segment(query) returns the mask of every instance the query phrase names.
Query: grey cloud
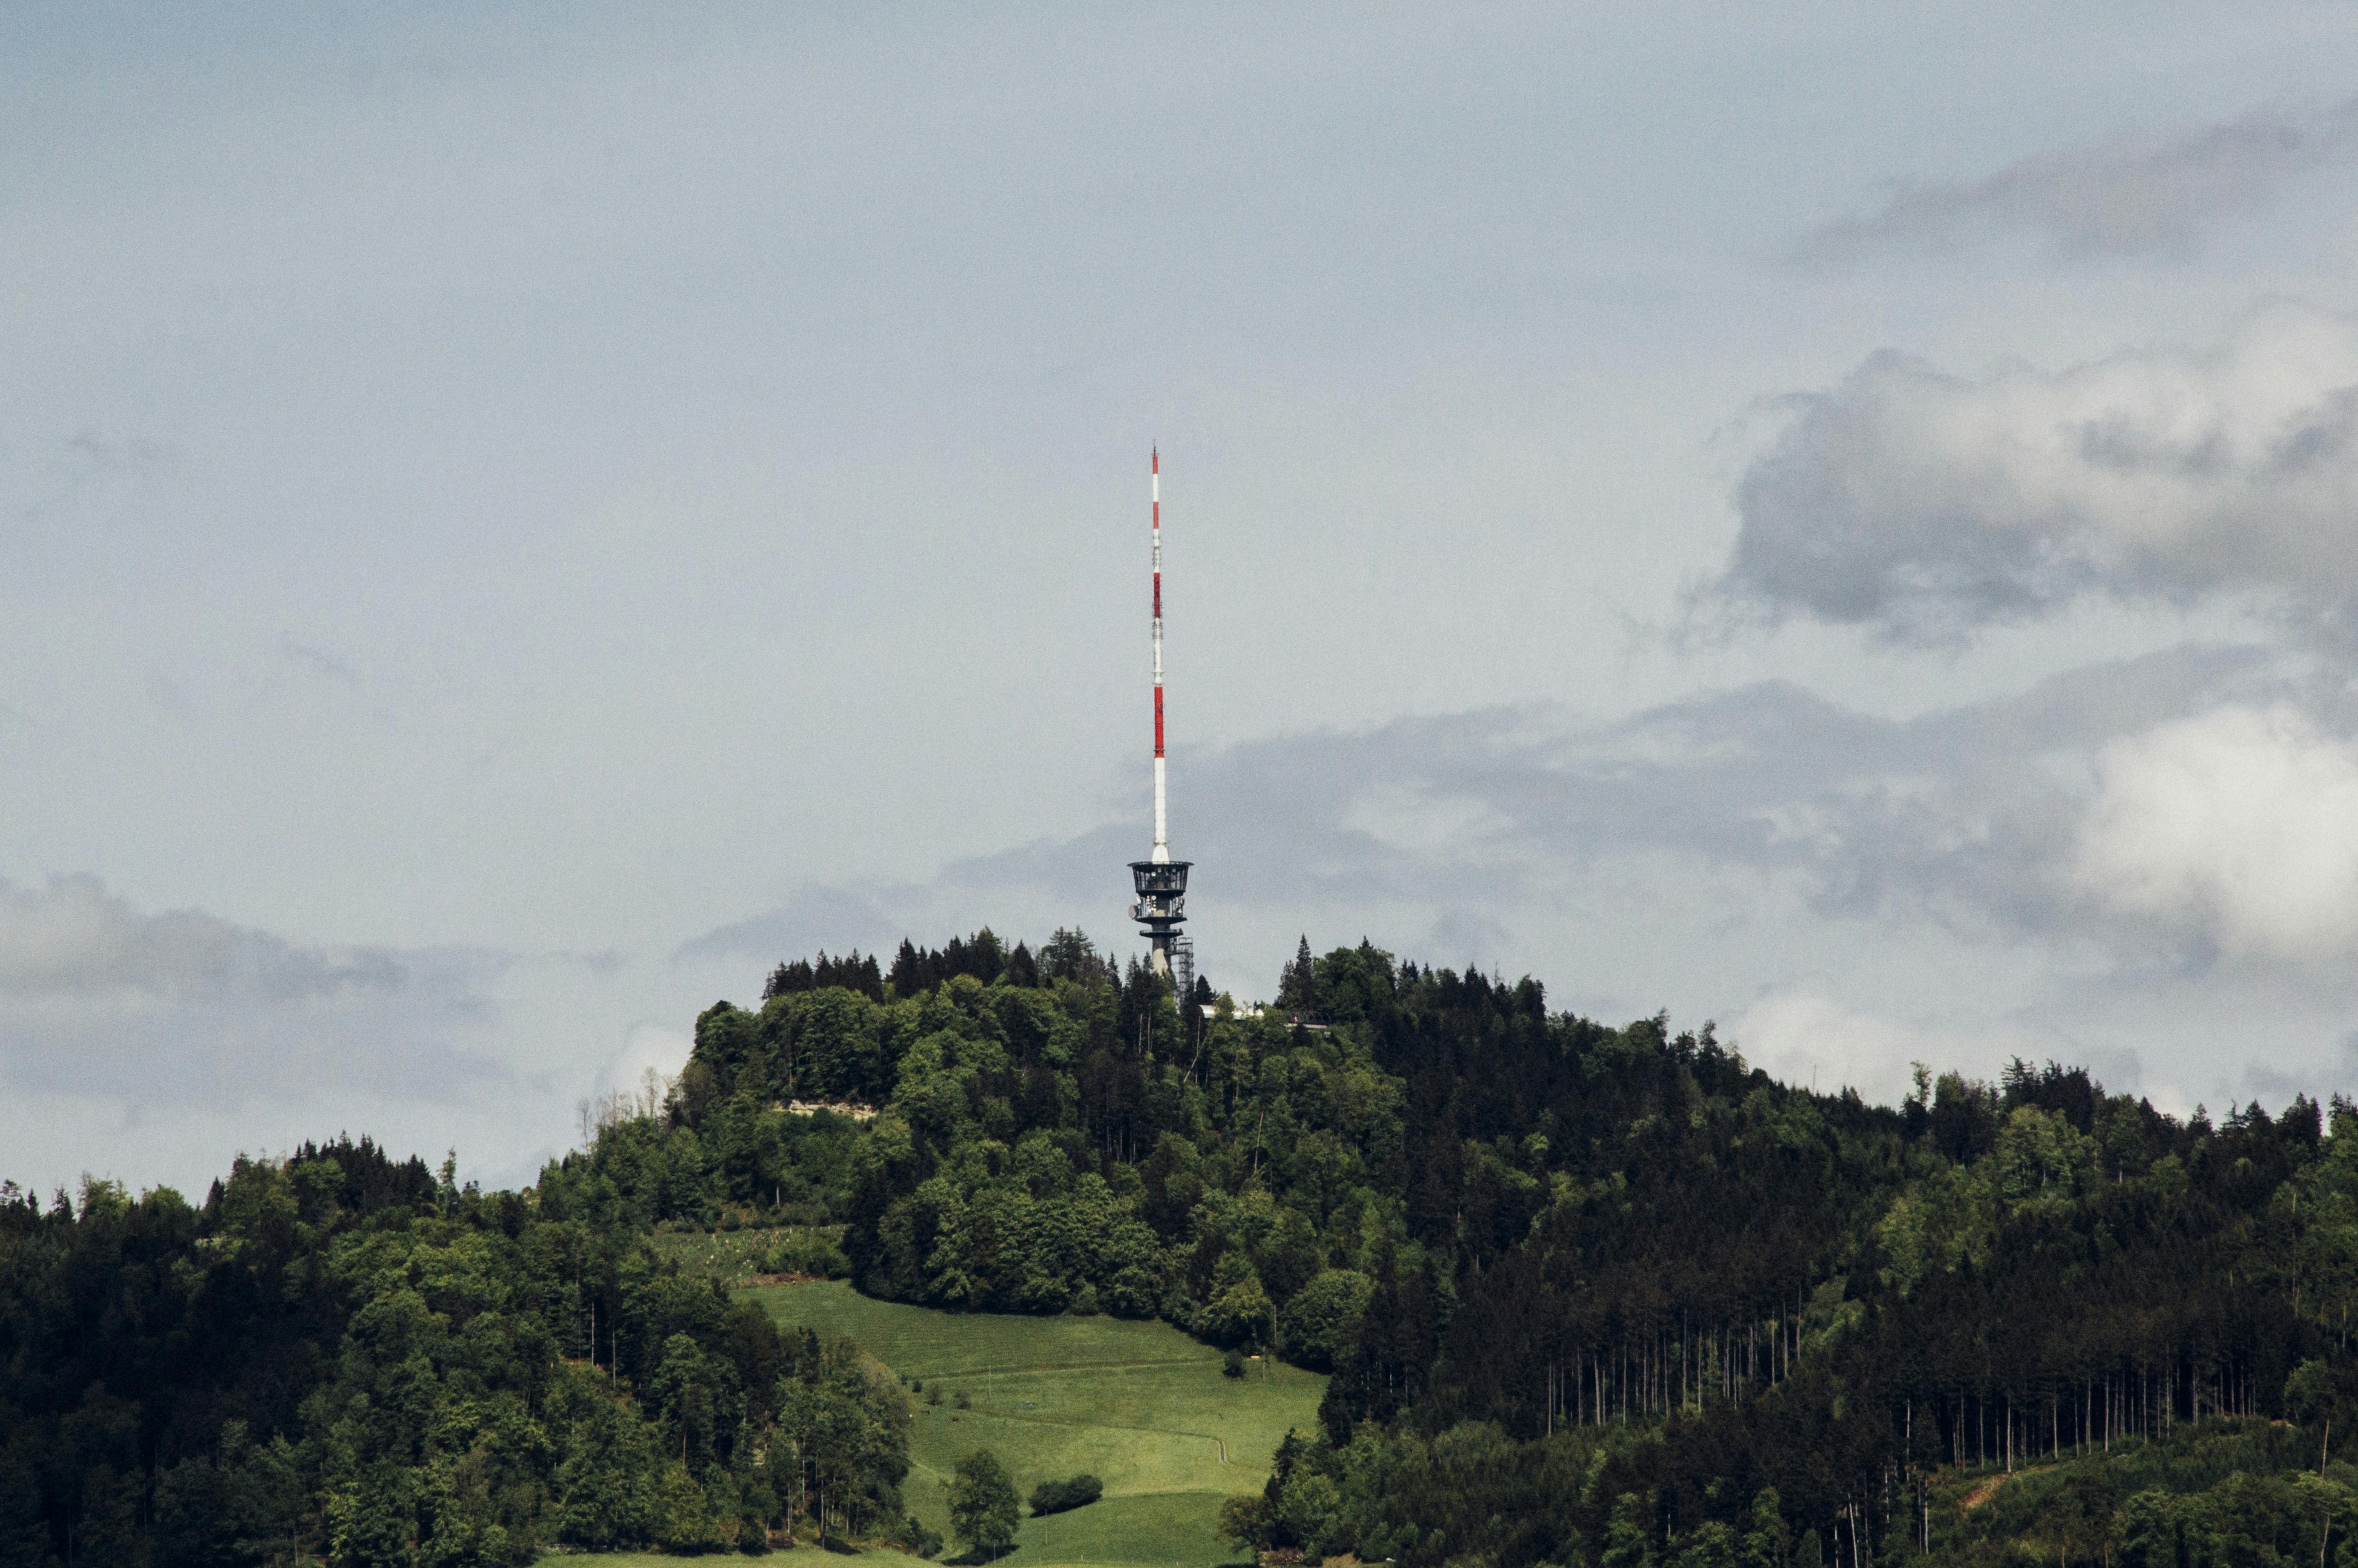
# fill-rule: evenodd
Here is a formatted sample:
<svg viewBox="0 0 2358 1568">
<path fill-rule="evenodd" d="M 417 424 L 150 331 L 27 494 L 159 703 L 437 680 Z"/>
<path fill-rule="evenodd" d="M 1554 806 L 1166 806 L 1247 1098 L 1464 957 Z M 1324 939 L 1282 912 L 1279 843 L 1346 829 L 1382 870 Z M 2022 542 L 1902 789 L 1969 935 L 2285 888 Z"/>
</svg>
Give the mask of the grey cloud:
<svg viewBox="0 0 2358 1568">
<path fill-rule="evenodd" d="M 1197 892 L 1236 906 L 1427 911 L 1423 927 L 1446 962 L 1506 946 L 1515 923 L 1588 898 L 1602 867 L 1651 856 L 1790 879 L 1823 917 L 1912 917 L 1979 936 L 2106 930 L 2104 916 L 2065 875 L 2096 793 L 2096 759 L 2109 742 L 2225 705 L 2281 699 L 2288 690 L 2260 649 L 2190 647 L 2058 676 L 2016 697 L 1895 721 L 1847 710 L 1783 682 L 1702 696 L 1605 725 L 1580 724 L 1554 708 L 1498 709 L 1398 721 L 1375 730 L 1269 739 L 1178 761 L 1197 835 L 1179 845 L 1200 860 Z M 1112 827 L 956 865 L 945 880 L 971 887 L 1038 889 L 1109 906 L 1121 863 L 1136 849 L 1134 828 Z M 2114 932 L 2124 961 L 2142 961 L 2149 945 L 2142 925 L 2124 920 Z"/>
<path fill-rule="evenodd" d="M 308 948 L 193 909 L 145 914 L 91 875 L 54 877 L 43 890 L 17 888 L 0 879 L 0 998 L 92 998 L 133 994 L 185 1001 L 287 1001 L 356 992 L 398 992 L 411 980 L 406 966 L 386 950 Z"/>
<path fill-rule="evenodd" d="M 1398 720 L 1376 729 L 1269 738 L 1175 758 L 1184 804 L 1174 844 L 1198 865 L 1190 896 L 1206 957 L 1263 959 L 1303 927 L 1321 944 L 1368 935 L 1433 962 L 1586 966 L 1598 921 L 1709 940 L 1783 907 L 1838 927 L 2045 952 L 2103 985 L 2193 978 L 2232 964 L 2263 972 L 2321 971 L 2358 944 L 2358 832 L 2314 831 L 2289 847 L 2280 825 L 2338 822 L 2358 793 L 2357 705 L 2327 676 L 2294 676 L 2264 647 L 2187 647 L 2062 674 L 2011 697 L 1893 719 L 1854 711 L 1782 681 L 1698 696 L 1609 723 L 1584 722 L 1553 707 L 1499 708 Z M 710 934 L 680 950 L 687 957 L 779 957 L 912 934 L 935 939 L 986 919 L 1013 935 L 1076 922 L 1122 946 L 1126 862 L 1142 848 L 1134 820 L 955 863 L 927 887 L 803 890 L 786 909 Z M 1612 980 L 1614 1005 L 1643 1005 Z"/>
<path fill-rule="evenodd" d="M 2217 349 L 2148 346 L 2051 373 L 2015 362 L 1976 377 L 1953 375 L 1897 352 L 1876 353 L 1837 388 L 1789 399 L 1792 421 L 1744 474 L 1736 495 L 1742 525 L 1725 572 L 1696 601 L 1703 617 L 1805 617 L 1866 626 L 1899 642 L 1952 643 L 1990 624 L 2033 620 L 2090 595 L 2180 603 L 2235 595 L 2311 628 L 2352 629 L 2358 588 L 2358 321 L 2288 302 L 2255 312 Z"/>
<path fill-rule="evenodd" d="M 287 638 L 282 641 L 282 654 L 288 662 L 315 674 L 348 686 L 361 685 L 360 675 L 347 661 L 325 650 Z"/>
<path fill-rule="evenodd" d="M 509 955 L 468 948 L 330 948 L 303 945 L 194 909 L 146 914 L 90 875 L 57 877 L 38 890 L 0 881 L 0 1079 L 19 1090 L 109 1096 L 128 1106 L 296 1101 L 351 1094 L 453 1103 L 471 1090 L 509 1080 L 508 1068 L 467 1042 L 498 1016 L 492 989 L 515 962 Z"/>
<path fill-rule="evenodd" d="M 1885 203 L 1869 215 L 1825 225 L 1807 237 L 1798 249 L 1802 259 L 1827 260 L 1898 248 L 1955 250 L 2010 231 L 2039 235 L 2066 254 L 2136 253 L 2185 248 L 2217 217 L 2258 208 L 2303 172 L 2348 161 L 2358 148 L 2358 101 L 2301 112 L 2265 111 L 2189 132 L 2120 135 L 2024 158 L 1976 181 L 1902 182 Z"/>
<path fill-rule="evenodd" d="M 514 1085 L 515 1074 L 498 1056 L 470 1043 L 473 1031 L 492 1020 L 473 976 L 444 995 L 356 999 L 305 1007 L 220 1004 L 175 1008 L 0 1001 L 0 1076 L 13 1090 L 99 1096 L 128 1108 L 348 1101 L 354 1098 L 458 1106 L 486 1088 Z"/>
<path fill-rule="evenodd" d="M 854 946 L 872 950 L 901 934 L 870 892 L 806 883 L 774 910 L 714 929 L 680 946 L 674 954 L 675 963 L 751 957 L 765 963 L 825 948 L 838 953 Z"/>
<path fill-rule="evenodd" d="M 179 456 L 170 445 L 145 438 L 114 438 L 87 428 L 54 443 L 12 451 L 0 448 L 0 491 L 25 522 L 58 524 L 67 522 L 120 521 L 135 513 L 130 503 L 146 487 L 178 466 Z"/>
</svg>

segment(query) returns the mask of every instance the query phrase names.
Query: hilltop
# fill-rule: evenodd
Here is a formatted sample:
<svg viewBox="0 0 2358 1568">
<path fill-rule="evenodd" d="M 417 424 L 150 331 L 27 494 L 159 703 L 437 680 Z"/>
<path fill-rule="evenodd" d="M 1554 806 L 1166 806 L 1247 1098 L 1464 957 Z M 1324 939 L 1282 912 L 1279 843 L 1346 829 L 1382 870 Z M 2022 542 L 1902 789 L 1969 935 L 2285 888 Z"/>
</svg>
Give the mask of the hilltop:
<svg viewBox="0 0 2358 1568">
<path fill-rule="evenodd" d="M 759 1548 L 817 1530 L 925 1547 L 924 1416 L 871 1351 L 778 1324 L 730 1289 L 750 1272 L 844 1276 L 871 1304 L 1170 1326 L 1217 1353 L 1262 1352 L 1327 1379 L 1319 1400 L 1220 1510 L 1229 1539 L 1260 1551 L 1426 1563 L 1760 1564 L 1913 1555 L 1996 1561 L 2024 1552 L 2183 1562 L 2331 1558 L 2349 1526 L 2350 1304 L 2358 1276 L 2358 1115 L 2342 1100 L 2178 1119 L 2064 1065 L 2016 1063 L 1994 1084 L 1927 1069 L 1898 1107 L 1780 1085 L 1714 1035 L 1652 1018 L 1612 1025 L 1550 1010 L 1540 982 L 1419 967 L 1365 944 L 1284 965 L 1279 1005 L 1249 1017 L 1205 987 L 1189 998 L 1066 932 L 1033 950 L 980 933 L 941 952 L 781 964 L 758 1004 L 708 1009 L 686 1069 L 663 1095 L 603 1108 L 594 1140 L 520 1194 L 483 1194 L 350 1143 L 238 1167 L 200 1205 L 93 1185 L 79 1202 L 0 1209 L 0 1531 L 13 1563 L 106 1548 L 124 1561 L 246 1563 L 316 1552 L 341 1563 L 521 1563 L 544 1544 Z"/>
</svg>

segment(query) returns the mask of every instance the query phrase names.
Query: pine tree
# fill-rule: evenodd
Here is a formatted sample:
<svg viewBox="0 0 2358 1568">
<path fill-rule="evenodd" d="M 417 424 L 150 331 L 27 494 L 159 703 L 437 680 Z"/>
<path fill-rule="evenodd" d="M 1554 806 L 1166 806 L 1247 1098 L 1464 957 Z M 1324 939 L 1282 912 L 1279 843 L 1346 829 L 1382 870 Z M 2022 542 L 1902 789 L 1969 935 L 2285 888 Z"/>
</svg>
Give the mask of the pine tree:
<svg viewBox="0 0 2358 1568">
<path fill-rule="evenodd" d="M 1306 1011 L 1314 1008 L 1314 962 L 1304 933 L 1300 940 L 1295 959 L 1282 971 L 1278 1003 L 1281 1008 Z"/>
</svg>

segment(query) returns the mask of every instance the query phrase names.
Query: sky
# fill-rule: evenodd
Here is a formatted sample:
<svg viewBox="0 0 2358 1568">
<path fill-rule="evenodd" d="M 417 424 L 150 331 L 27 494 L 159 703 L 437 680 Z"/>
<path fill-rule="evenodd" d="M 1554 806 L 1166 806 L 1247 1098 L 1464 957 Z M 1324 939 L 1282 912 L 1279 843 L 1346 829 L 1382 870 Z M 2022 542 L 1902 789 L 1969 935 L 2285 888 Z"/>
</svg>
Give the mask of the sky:
<svg viewBox="0 0 2358 1568">
<path fill-rule="evenodd" d="M 2341 5 L 1905 6 L 5 6 L 0 17 L 0 1175 L 42 1194 L 92 1175 L 197 1193 L 230 1162 L 350 1130 L 513 1184 L 577 1141 L 581 1100 L 680 1065 L 696 1013 L 795 955 L 1076 926 L 1130 954 L 1126 864 L 1148 847 L 1147 459 L 1163 454 L 1173 831 L 1204 970 L 1241 1001 L 1269 996 L 1298 937 L 1543 980 L 1553 1005 L 1617 1022 L 1665 1011 L 1790 1080 L 1896 1100 L 1915 1060 L 1977 1075 L 2056 1058 L 2178 1114 L 2358 1088 L 2358 15 Z"/>
</svg>

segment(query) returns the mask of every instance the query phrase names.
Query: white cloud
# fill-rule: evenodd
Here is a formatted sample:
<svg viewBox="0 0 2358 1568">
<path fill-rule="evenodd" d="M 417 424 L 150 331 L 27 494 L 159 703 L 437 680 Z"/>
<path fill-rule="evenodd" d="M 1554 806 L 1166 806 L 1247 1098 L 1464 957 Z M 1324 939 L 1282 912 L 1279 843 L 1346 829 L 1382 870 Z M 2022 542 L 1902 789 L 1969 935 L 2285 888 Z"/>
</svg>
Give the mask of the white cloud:
<svg viewBox="0 0 2358 1568">
<path fill-rule="evenodd" d="M 1954 248 L 2011 231 L 2043 234 L 2066 253 L 2132 253 L 2184 247 L 2209 222 L 2224 213 L 2256 209 L 2297 174 L 2348 159 L 2358 147 L 2358 102 L 2294 113 L 2265 111 L 2183 133 L 2119 135 L 2024 158 L 1976 181 L 1903 182 L 1882 207 L 1866 217 L 1826 225 L 1802 243 L 1803 256 L 1830 258 L 1895 247 Z"/>
<path fill-rule="evenodd" d="M 621 1050 L 610 1060 L 600 1076 L 600 1092 L 637 1093 L 644 1087 L 650 1073 L 665 1080 L 676 1076 L 686 1066 L 694 1042 L 682 1031 L 642 1021 L 628 1028 Z"/>
<path fill-rule="evenodd" d="M 2114 910 L 2195 934 L 2230 953 L 2320 964 L 2347 957 L 2358 944 L 2358 745 L 2322 732 L 2312 721 L 2288 707 L 2229 708 L 2173 722 L 2108 745 L 2101 761 L 2101 789 L 2085 827 L 2072 874 L 2080 887 Z"/>
<path fill-rule="evenodd" d="M 1763 997 L 1722 1028 L 1722 1037 L 1741 1051 L 1749 1062 L 1788 1083 L 1832 1093 L 1848 1086 L 1871 1103 L 1896 1104 L 1909 1093 L 1912 1064 L 1920 1060 L 1941 1071 L 1956 1065 L 1985 1073 L 2011 1054 L 2037 1059 L 2043 1043 L 2016 1030 L 1962 1032 L 1919 1026 L 1864 1011 L 1813 988 L 1778 990 Z"/>
<path fill-rule="evenodd" d="M 2147 347 L 2054 373 L 2011 362 L 1977 377 L 1955 376 L 1894 351 L 1875 354 L 1838 388 L 1793 399 L 1798 416 L 1739 483 L 1741 530 L 1719 593 L 1768 613 L 1869 625 L 1904 641 L 1949 641 L 1987 623 L 2034 619 L 2089 594 L 2189 603 L 2213 595 L 2244 596 L 2302 622 L 2350 622 L 2358 604 L 2358 320 L 2283 302 L 2256 311 L 2219 348 Z"/>
</svg>

